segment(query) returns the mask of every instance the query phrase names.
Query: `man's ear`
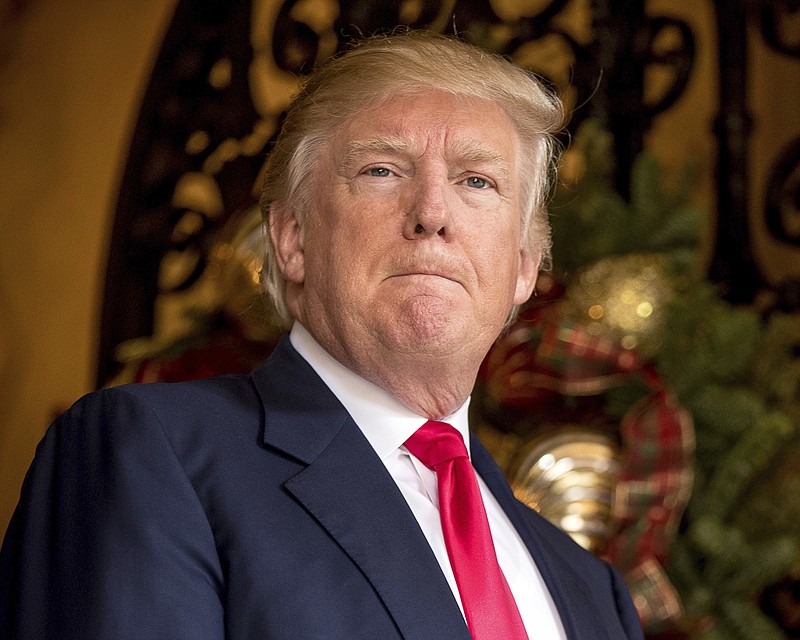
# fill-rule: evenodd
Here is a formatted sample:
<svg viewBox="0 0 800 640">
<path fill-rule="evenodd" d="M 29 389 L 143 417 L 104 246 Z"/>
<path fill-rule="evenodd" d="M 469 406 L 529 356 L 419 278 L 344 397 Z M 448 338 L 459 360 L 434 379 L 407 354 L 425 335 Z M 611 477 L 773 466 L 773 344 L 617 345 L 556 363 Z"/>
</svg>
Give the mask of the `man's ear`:
<svg viewBox="0 0 800 640">
<path fill-rule="evenodd" d="M 296 284 L 302 284 L 305 276 L 304 269 L 303 235 L 301 226 L 296 214 L 292 208 L 272 202 L 269 219 L 269 232 L 276 255 L 277 264 L 287 281 Z"/>
<path fill-rule="evenodd" d="M 541 257 L 538 252 L 532 252 L 527 249 L 520 249 L 519 267 L 515 292 L 513 303 L 516 305 L 522 304 L 528 300 L 532 294 L 538 277 L 539 268 Z"/>
</svg>

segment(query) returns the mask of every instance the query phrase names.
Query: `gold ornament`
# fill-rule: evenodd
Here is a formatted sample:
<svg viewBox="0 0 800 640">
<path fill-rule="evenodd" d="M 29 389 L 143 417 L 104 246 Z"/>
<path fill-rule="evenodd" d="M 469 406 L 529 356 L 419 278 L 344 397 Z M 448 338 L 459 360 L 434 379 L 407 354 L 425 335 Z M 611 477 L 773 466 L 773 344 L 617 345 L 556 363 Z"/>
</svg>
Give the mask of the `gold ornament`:
<svg viewBox="0 0 800 640">
<path fill-rule="evenodd" d="M 626 256 L 606 258 L 580 272 L 567 289 L 563 304 L 564 316 L 568 320 L 585 325 L 590 334 L 607 337 L 626 350 L 635 350 L 647 359 L 655 354 L 660 346 L 663 325 L 666 308 L 672 297 L 672 283 L 666 274 L 666 258 L 658 254 L 634 254 Z"/>
<path fill-rule="evenodd" d="M 232 320 L 238 324 L 244 336 L 252 341 L 275 342 L 285 328 L 267 297 L 261 283 L 261 276 L 266 238 L 260 212 L 257 207 L 253 207 L 227 225 L 224 233 L 212 250 L 209 271 L 218 304 Z"/>
<path fill-rule="evenodd" d="M 510 475 L 516 497 L 567 533 L 579 544 L 593 553 L 601 552 L 616 529 L 613 514 L 615 489 L 619 475 L 618 446 L 611 436 L 576 425 L 561 425 L 559 430 L 533 440 L 520 450 L 518 461 L 512 468 Z"/>
</svg>

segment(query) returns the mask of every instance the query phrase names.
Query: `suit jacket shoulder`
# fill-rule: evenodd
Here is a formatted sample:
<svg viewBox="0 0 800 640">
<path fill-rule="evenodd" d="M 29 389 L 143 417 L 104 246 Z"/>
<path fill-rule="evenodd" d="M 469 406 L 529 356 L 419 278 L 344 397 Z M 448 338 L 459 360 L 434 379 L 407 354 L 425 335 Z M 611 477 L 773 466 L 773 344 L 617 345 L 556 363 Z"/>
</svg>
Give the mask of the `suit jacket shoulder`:
<svg viewBox="0 0 800 640">
<path fill-rule="evenodd" d="M 82 398 L 47 430 L 23 485 L 21 497 L 0 552 L 0 638 L 19 639 L 161 638 L 203 640 L 342 638 L 469 638 L 461 614 L 413 516 L 382 463 L 340 404 L 285 340 L 273 356 L 251 376 L 233 376 L 187 383 L 135 385 L 103 390 Z"/>
</svg>

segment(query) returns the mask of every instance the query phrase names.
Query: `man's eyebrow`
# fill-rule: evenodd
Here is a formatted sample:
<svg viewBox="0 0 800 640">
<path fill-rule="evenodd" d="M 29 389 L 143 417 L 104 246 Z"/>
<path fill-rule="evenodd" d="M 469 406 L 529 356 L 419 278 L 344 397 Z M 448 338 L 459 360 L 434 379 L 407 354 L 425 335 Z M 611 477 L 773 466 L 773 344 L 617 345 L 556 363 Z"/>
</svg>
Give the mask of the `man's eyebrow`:
<svg viewBox="0 0 800 640">
<path fill-rule="evenodd" d="M 504 178 L 509 178 L 511 174 L 510 160 L 505 156 L 497 151 L 483 144 L 473 140 L 463 140 L 456 143 L 449 153 L 453 162 L 460 164 L 467 163 L 465 164 L 491 165 Z"/>
<path fill-rule="evenodd" d="M 411 145 L 409 141 L 399 136 L 386 135 L 372 138 L 351 140 L 347 145 L 342 165 L 347 166 L 360 155 L 367 153 L 399 153 L 406 152 L 410 149 Z"/>
<path fill-rule="evenodd" d="M 497 171 L 500 177 L 507 179 L 511 176 L 511 168 L 509 159 L 497 151 L 475 140 L 463 140 L 455 143 L 448 153 L 450 161 L 459 165 L 468 164 L 489 165 Z M 372 138 L 351 140 L 347 145 L 341 166 L 348 166 L 360 156 L 366 153 L 383 153 L 394 154 L 409 153 L 412 148 L 412 143 L 402 136 L 384 135 Z"/>
</svg>

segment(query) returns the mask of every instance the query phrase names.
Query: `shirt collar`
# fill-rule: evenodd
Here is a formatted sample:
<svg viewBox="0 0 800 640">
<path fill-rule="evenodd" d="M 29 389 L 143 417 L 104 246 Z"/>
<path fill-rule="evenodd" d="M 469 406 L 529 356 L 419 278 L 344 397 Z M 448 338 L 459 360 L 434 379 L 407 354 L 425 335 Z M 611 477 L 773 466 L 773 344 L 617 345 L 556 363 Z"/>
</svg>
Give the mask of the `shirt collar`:
<svg viewBox="0 0 800 640">
<path fill-rule="evenodd" d="M 290 332 L 290 341 L 295 350 L 306 360 L 343 405 L 383 461 L 398 448 L 428 419 L 415 413 L 386 391 L 361 377 L 347 368 L 329 354 L 299 322 L 295 322 Z M 468 415 L 469 397 L 453 414 L 441 419 L 457 429 L 462 435 L 469 454 L 470 448 L 468 432 Z"/>
</svg>

